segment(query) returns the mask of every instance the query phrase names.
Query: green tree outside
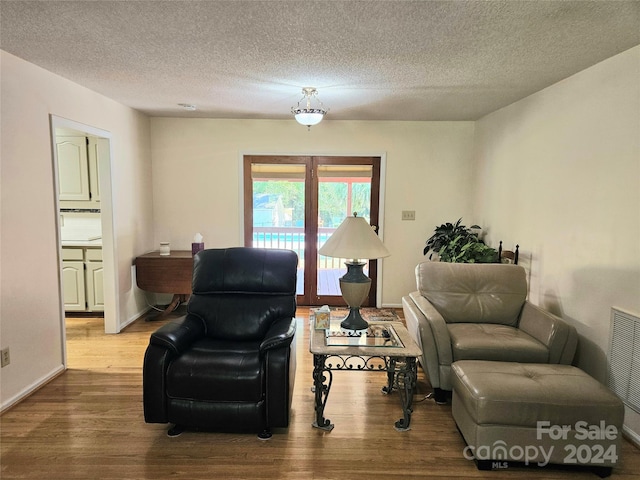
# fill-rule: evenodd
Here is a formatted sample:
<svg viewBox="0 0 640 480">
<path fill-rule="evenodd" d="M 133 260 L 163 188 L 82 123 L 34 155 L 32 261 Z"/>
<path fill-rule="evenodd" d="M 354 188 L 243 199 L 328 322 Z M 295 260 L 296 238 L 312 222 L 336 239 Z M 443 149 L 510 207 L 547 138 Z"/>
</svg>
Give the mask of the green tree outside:
<svg viewBox="0 0 640 480">
<path fill-rule="evenodd" d="M 323 227 L 337 228 L 345 217 L 356 212 L 360 216 L 370 220 L 370 198 L 371 192 L 370 183 L 366 182 L 352 183 L 352 212 L 347 212 L 347 197 L 348 187 L 346 182 L 319 182 L 319 219 Z M 292 211 L 291 226 L 304 227 L 304 181 L 297 180 L 254 181 L 253 186 L 254 195 L 264 194 L 277 195 L 281 196 L 282 203 L 285 209 Z"/>
</svg>

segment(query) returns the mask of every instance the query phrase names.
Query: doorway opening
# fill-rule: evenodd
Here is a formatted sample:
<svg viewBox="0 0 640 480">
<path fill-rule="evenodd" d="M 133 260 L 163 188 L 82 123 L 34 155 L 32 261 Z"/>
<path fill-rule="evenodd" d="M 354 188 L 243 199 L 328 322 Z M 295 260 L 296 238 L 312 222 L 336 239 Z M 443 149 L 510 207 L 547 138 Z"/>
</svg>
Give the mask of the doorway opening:
<svg viewBox="0 0 640 480">
<path fill-rule="evenodd" d="M 51 115 L 50 119 L 51 129 L 56 221 L 58 245 L 60 284 L 60 302 L 63 360 L 66 367 L 65 302 L 70 311 L 82 311 L 89 316 L 95 311 L 95 316 L 104 315 L 104 333 L 119 333 L 119 327 L 117 274 L 113 220 L 111 177 L 111 136 L 109 132 L 70 120 Z"/>
<path fill-rule="evenodd" d="M 346 272 L 345 260 L 318 255 L 318 250 L 346 217 L 356 213 L 373 225 L 379 225 L 381 157 L 285 156 L 272 156 L 246 155 L 244 159 L 243 175 L 244 207 L 244 245 L 259 248 L 284 248 L 296 251 L 299 257 L 297 300 L 299 305 L 325 305 L 340 306 L 345 304 L 340 291 L 338 279 Z M 373 287 L 364 306 L 377 306 L 377 261 L 373 260 L 368 263 L 365 271 L 372 280 Z"/>
</svg>

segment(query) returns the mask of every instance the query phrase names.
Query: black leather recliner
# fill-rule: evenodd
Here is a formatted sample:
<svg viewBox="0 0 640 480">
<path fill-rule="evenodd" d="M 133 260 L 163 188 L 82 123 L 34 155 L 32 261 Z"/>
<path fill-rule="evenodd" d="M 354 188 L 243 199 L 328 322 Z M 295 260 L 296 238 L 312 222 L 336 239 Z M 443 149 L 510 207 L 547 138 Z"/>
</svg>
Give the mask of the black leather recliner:
<svg viewBox="0 0 640 480">
<path fill-rule="evenodd" d="M 297 255 L 294 251 L 261 249 L 239 247 L 224 249 L 211 249 L 200 252 L 194 257 L 192 289 L 186 316 L 163 326 L 152 334 L 145 355 L 143 370 L 143 393 L 144 415 L 146 423 L 174 423 L 168 435 L 176 435 L 188 428 L 232 432 L 256 432 L 263 438 L 271 437 L 271 428 L 288 427 L 296 366 L 295 352 Z"/>
</svg>

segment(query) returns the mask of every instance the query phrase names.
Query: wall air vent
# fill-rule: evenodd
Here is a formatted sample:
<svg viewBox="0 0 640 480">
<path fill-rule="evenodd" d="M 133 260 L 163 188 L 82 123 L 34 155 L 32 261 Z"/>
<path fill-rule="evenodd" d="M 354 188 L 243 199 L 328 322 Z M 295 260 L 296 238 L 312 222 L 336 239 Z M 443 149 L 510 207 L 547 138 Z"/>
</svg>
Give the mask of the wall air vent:
<svg viewBox="0 0 640 480">
<path fill-rule="evenodd" d="M 611 319 L 611 339 L 609 353 L 608 387 L 619 396 L 628 407 L 640 413 L 640 317 L 631 314 L 616 308 L 612 308 Z"/>
</svg>

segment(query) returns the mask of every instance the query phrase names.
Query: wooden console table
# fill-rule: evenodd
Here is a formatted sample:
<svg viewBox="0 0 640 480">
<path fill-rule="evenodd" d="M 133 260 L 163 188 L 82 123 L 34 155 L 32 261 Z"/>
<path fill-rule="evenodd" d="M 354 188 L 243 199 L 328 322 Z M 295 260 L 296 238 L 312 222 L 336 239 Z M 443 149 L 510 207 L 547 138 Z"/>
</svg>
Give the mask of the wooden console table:
<svg viewBox="0 0 640 480">
<path fill-rule="evenodd" d="M 168 293 L 173 294 L 172 302 L 159 315 L 147 320 L 155 320 L 160 319 L 177 308 L 179 304 L 186 301 L 191 293 L 193 265 L 192 251 L 180 250 L 172 250 L 170 255 L 162 256 L 158 250 L 140 256 L 135 259 L 137 285 L 140 289 L 156 293 Z"/>
</svg>

